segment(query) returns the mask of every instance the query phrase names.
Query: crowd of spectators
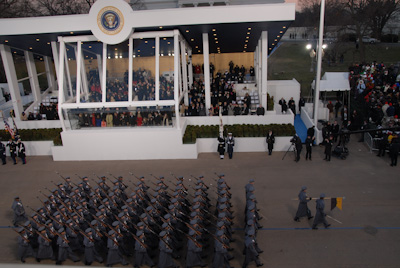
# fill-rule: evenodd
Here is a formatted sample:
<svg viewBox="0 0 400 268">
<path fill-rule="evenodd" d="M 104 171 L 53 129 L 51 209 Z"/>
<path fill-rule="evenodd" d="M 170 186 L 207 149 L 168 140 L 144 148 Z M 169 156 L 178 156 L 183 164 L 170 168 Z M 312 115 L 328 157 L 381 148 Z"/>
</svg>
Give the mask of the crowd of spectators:
<svg viewBox="0 0 400 268">
<path fill-rule="evenodd" d="M 52 103 L 49 105 L 45 105 L 41 102 L 38 112 L 30 112 L 27 114 L 24 112 L 21 113 L 21 121 L 44 120 L 59 120 L 58 110 L 57 103 Z M 12 111 L 11 109 L 10 114 L 11 116 L 15 117 L 13 109 Z"/>
<path fill-rule="evenodd" d="M 229 64 L 229 71 L 227 70 L 223 73 L 219 72 L 214 76 L 214 68 L 212 64 L 210 64 L 210 72 L 212 76 L 211 91 L 211 106 L 208 111 L 206 111 L 205 104 L 205 90 L 203 81 L 200 79 L 194 82 L 189 92 L 189 96 L 188 105 L 181 104 L 180 112 L 181 116 L 219 116 L 220 106 L 222 110 L 222 115 L 248 115 L 252 113 L 251 100 L 251 96 L 247 92 L 242 101 L 237 101 L 237 95 L 234 88 L 235 82 L 242 83 L 246 70 L 243 64 L 240 68 L 231 61 Z M 265 115 L 265 108 L 260 105 L 259 107 L 253 109 L 257 115 Z M 201 67 L 197 64 L 194 68 L 194 72 L 201 72 Z M 254 77 L 254 68 L 250 67 L 249 75 Z"/>
<path fill-rule="evenodd" d="M 132 81 L 133 89 L 133 100 L 136 101 L 155 100 L 155 79 L 151 76 L 151 72 L 148 70 L 139 68 L 139 70 L 133 72 L 133 83 Z M 126 71 L 123 78 L 119 79 L 116 78 L 108 80 L 106 84 L 106 102 L 124 101 L 128 101 L 128 71 Z M 90 89 L 89 102 L 101 102 L 102 98 L 102 94 L 98 72 L 95 70 L 91 70 L 88 77 Z M 160 76 L 159 80 L 160 84 L 160 100 L 170 100 L 174 98 L 174 84 L 173 80 L 170 80 L 163 76 Z"/>
<path fill-rule="evenodd" d="M 95 110 L 91 112 L 81 112 L 77 113 L 78 125 L 79 128 L 88 127 L 114 127 L 127 126 L 131 127 L 140 126 L 171 126 L 173 113 L 169 108 L 160 109 L 157 107 L 143 108 L 139 107 L 134 110 L 130 111 L 126 108 L 118 108 L 112 109 L 108 108 L 104 110 Z"/>
</svg>

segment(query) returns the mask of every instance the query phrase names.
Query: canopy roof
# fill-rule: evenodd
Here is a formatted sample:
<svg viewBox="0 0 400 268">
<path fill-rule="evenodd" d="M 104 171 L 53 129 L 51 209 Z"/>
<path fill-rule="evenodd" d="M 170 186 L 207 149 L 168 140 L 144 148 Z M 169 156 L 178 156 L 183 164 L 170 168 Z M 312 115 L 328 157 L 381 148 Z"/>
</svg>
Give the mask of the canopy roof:
<svg viewBox="0 0 400 268">
<path fill-rule="evenodd" d="M 350 91 L 350 87 L 348 78 L 349 74 L 348 72 L 326 72 L 322 78 L 320 82 L 320 91 Z M 314 90 L 315 86 L 315 79 L 312 83 L 312 87 Z"/>
</svg>

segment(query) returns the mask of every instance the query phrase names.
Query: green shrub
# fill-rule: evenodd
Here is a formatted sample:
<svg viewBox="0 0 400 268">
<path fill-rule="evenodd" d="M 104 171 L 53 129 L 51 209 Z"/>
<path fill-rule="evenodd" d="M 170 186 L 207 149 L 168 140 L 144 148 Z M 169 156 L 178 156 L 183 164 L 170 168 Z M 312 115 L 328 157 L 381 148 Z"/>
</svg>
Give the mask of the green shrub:
<svg viewBox="0 0 400 268">
<path fill-rule="evenodd" d="M 20 136 L 22 141 L 49 141 L 53 140 L 55 146 L 56 145 L 62 145 L 61 135 L 60 134 L 62 130 L 61 128 L 56 128 L 58 129 L 19 129 L 18 132 Z M 9 133 L 4 130 L 0 130 L 0 137 L 1 137 L 3 141 L 8 141 L 11 137 Z"/>
<path fill-rule="evenodd" d="M 293 136 L 295 132 L 294 126 L 290 124 L 281 124 L 259 125 L 252 125 L 248 124 L 240 125 L 237 124 L 233 125 L 224 125 L 224 136 L 228 136 L 228 133 L 232 133 L 234 137 L 265 137 L 270 129 L 273 131 L 276 137 L 283 136 Z M 195 143 L 197 138 L 217 138 L 219 134 L 219 125 L 209 125 L 205 126 L 203 125 L 201 126 L 187 126 L 183 139 L 183 144 L 190 144 Z"/>
</svg>

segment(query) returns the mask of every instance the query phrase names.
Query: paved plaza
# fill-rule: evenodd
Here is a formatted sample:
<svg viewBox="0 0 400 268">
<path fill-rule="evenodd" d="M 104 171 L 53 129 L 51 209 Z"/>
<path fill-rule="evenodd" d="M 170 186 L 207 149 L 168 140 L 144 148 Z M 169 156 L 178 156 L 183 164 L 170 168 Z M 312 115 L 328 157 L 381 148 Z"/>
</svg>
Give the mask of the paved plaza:
<svg viewBox="0 0 400 268">
<path fill-rule="evenodd" d="M 101 175 L 109 173 L 124 176 L 126 181 L 137 182 L 128 172 L 132 172 L 138 176 L 142 175 L 150 180 L 155 181 L 149 174 L 157 176 L 164 175 L 168 180 L 176 181 L 169 173 L 185 177 L 185 185 L 195 185 L 190 181 L 191 176 L 205 175 L 205 181 L 210 185 L 209 196 L 215 206 L 215 173 L 224 173 L 231 188 L 234 215 L 235 241 L 231 245 L 235 258 L 230 264 L 234 267 L 241 267 L 244 259 L 242 252 L 244 245 L 244 226 L 245 185 L 250 178 L 254 178 L 259 211 L 264 218 L 261 222 L 263 228 L 258 233 L 257 239 L 259 246 L 264 252 L 260 255 L 265 267 L 400 267 L 400 184 L 399 167 L 391 167 L 389 157 L 380 158 L 369 152 L 365 144 L 356 142 L 356 137 L 349 143 L 350 155 L 346 161 L 333 157 L 331 162 L 324 161 L 323 147 L 315 146 L 313 150 L 313 161 L 305 161 L 304 152 L 299 163 L 295 163 L 292 151 L 282 160 L 284 152 L 273 152 L 272 157 L 264 153 L 236 153 L 232 160 L 227 159 L 221 160 L 217 154 L 201 154 L 197 160 L 110 161 L 76 162 L 53 162 L 51 157 L 27 157 L 27 165 L 12 165 L 11 161 L 0 168 L 0 175 L 2 183 L 0 190 L 0 262 L 7 267 L 12 267 L 6 263 L 18 264 L 17 255 L 17 234 L 5 226 L 10 226 L 13 217 L 11 206 L 14 196 L 19 195 L 29 216 L 32 212 L 27 206 L 34 208 L 41 206 L 37 196 L 43 199 L 39 191 L 46 192 L 45 188 L 55 188 L 51 181 L 58 182 L 62 180 L 55 172 L 71 177 L 75 183 L 80 179 L 74 174 L 95 178 L 94 173 Z M 337 208 L 330 212 L 330 202 L 326 200 L 326 213 L 338 221 L 326 218 L 332 225 L 330 229 L 311 230 L 312 221 L 302 218 L 300 223 L 293 220 L 298 204 L 294 199 L 303 185 L 308 186 L 308 196 L 317 197 L 323 192 L 328 197 L 345 197 L 342 212 Z M 315 201 L 311 201 L 308 206 L 315 215 Z M 37 262 L 32 258 L 28 258 L 25 267 Z M 83 262 L 74 263 L 67 261 L 65 265 L 83 265 Z M 55 262 L 41 261 L 41 267 Z M 184 257 L 179 260 L 180 265 L 184 268 Z M 212 253 L 206 262 L 211 263 Z M 105 266 L 95 262 L 94 265 Z M 152 183 L 146 183 L 153 188 Z"/>
</svg>

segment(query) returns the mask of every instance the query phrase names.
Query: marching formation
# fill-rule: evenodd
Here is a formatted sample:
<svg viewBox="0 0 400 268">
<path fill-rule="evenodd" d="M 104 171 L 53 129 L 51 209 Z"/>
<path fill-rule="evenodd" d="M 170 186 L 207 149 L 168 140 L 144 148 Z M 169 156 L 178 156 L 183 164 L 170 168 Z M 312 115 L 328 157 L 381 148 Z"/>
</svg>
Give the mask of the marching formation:
<svg viewBox="0 0 400 268">
<path fill-rule="evenodd" d="M 185 267 L 199 266 L 204 267 L 208 264 L 203 260 L 207 257 L 205 249 L 213 246 L 214 257 L 212 263 L 213 268 L 221 267 L 230 268 L 229 262 L 233 257 L 227 252 L 231 251 L 233 217 L 230 188 L 225 181 L 224 175 L 219 175 L 213 190 L 203 182 L 203 176 L 193 178 L 194 185 L 185 184 L 185 178 L 172 175 L 176 179 L 168 186 L 164 177 L 155 178 L 156 182 L 131 174 L 139 181 L 129 186 L 121 175 L 110 179 L 105 176 L 97 177 L 99 180 L 92 180 L 97 186 L 91 186 L 88 177 L 80 177 L 79 183 L 74 183 L 70 177 L 63 177 L 64 183 L 53 183 L 56 188 L 45 193 L 40 191 L 44 198 L 37 197 L 43 205 L 37 209 L 25 206 L 33 211 L 29 219 L 26 214 L 20 198 L 16 196 L 13 204 L 15 230 L 18 234 L 18 257 L 23 263 L 27 257 L 35 257 L 37 262 L 46 259 L 55 260 L 57 265 L 69 259 L 75 262 L 83 261 L 88 266 L 94 262 L 105 263 L 109 267 L 115 264 L 127 265 L 133 262 L 133 267 L 141 267 L 142 265 L 155 266 L 157 261 L 158 267 L 179 267 L 175 260 L 181 258 L 180 253 L 186 254 Z M 246 187 L 247 197 L 246 210 L 247 223 L 246 254 L 245 268 L 252 259 L 249 253 L 254 245 L 258 249 L 255 239 L 259 219 L 255 205 L 254 188 Z M 209 212 L 212 205 L 208 192 L 215 192 L 217 196 L 215 211 Z M 155 187 L 149 187 L 145 182 L 151 182 Z M 174 191 L 169 192 L 173 185 Z"/>
</svg>

